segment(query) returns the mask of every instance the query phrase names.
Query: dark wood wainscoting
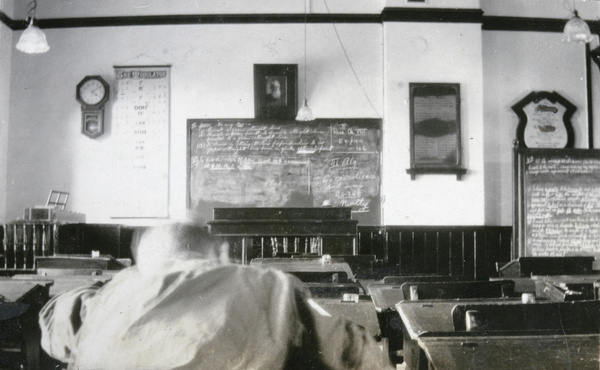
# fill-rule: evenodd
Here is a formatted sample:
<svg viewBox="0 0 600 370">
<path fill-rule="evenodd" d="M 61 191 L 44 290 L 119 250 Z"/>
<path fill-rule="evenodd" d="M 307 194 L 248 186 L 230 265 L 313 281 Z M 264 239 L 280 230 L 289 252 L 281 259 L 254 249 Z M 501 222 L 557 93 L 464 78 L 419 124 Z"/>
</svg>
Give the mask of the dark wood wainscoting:
<svg viewBox="0 0 600 370">
<path fill-rule="evenodd" d="M 92 251 L 98 251 L 102 255 L 110 255 L 115 258 L 132 258 L 131 248 L 131 244 L 135 228 L 133 227 L 116 224 L 112 225 L 108 224 L 65 224 L 59 226 L 58 231 L 57 245 L 54 250 L 55 254 L 77 254 L 90 255 Z"/>
<path fill-rule="evenodd" d="M 376 274 L 380 276 L 407 275 L 436 275 L 464 280 L 483 280 L 497 276 L 496 263 L 505 263 L 511 261 L 512 227 L 486 226 L 358 226 L 358 255 L 375 255 L 382 270 Z M 60 225 L 54 237 L 48 238 L 46 252 L 51 254 L 88 254 L 97 249 L 102 254 L 109 254 L 116 258 L 132 258 L 130 246 L 135 228 L 122 225 L 79 224 Z M 12 239 L 3 237 L 3 251 L 35 250 L 37 248 L 16 245 Z M 10 253 L 0 253 L 0 255 L 8 254 L 1 261 L 0 270 L 14 270 L 13 266 L 4 266 L 6 262 L 17 261 Z M 34 266 L 22 266 L 32 270 Z M 45 240 L 37 236 L 36 240 Z M 35 239 L 30 237 L 31 243 Z"/>
<path fill-rule="evenodd" d="M 497 275 L 496 268 L 496 263 L 510 262 L 511 258 L 512 234 L 512 227 L 488 226 L 358 226 L 358 234 L 359 254 L 374 254 L 381 260 L 389 275 L 434 275 L 449 276 L 467 280 L 484 280 Z"/>
</svg>

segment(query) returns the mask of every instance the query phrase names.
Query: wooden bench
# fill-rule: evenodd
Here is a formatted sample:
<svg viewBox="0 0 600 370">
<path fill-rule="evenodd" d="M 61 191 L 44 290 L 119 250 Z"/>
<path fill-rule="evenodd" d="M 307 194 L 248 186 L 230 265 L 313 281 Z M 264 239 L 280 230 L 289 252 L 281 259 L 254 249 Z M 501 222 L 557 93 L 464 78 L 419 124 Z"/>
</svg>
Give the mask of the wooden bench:
<svg viewBox="0 0 600 370">
<path fill-rule="evenodd" d="M 299 260 L 287 258 L 261 258 L 251 260 L 250 264 L 260 267 L 272 268 L 287 272 L 296 276 L 305 282 L 338 282 L 342 283 L 352 281 L 354 281 L 355 278 L 348 264 L 344 262 L 338 262 L 324 263 L 320 259 L 301 259 Z"/>
<path fill-rule="evenodd" d="M 372 283 L 367 286 L 376 310 L 381 332 L 381 336 L 388 339 L 388 344 L 391 360 L 400 363 L 403 359 L 400 354 L 404 347 L 403 325 L 400 316 L 396 310 L 396 304 L 404 300 L 410 300 L 410 287 L 415 285 L 419 296 L 419 301 L 424 300 L 491 298 L 502 298 L 514 294 L 514 281 L 498 281 L 494 282 L 486 281 L 465 282 L 449 281 L 431 281 L 435 277 L 427 276 L 418 276 L 412 277 L 404 276 L 402 277 L 388 277 L 383 283 Z M 393 281 L 403 283 L 400 285 L 384 284 Z M 426 281 L 419 281 L 422 277 Z"/>
<path fill-rule="evenodd" d="M 40 346 L 41 334 L 38 324 L 38 313 L 49 298 L 49 288 L 51 282 L 37 282 L 19 281 L 2 277 L 0 281 L 0 369 L 16 369 L 20 368 L 33 369 L 40 369 L 44 356 Z"/>
<path fill-rule="evenodd" d="M 325 298 L 334 298 L 341 299 L 344 294 L 354 294 L 358 295 L 362 293 L 361 288 L 358 283 L 320 283 L 308 282 L 304 284 L 309 288 L 309 289 L 313 297 Z"/>
<path fill-rule="evenodd" d="M 399 276 L 385 276 L 382 280 L 383 284 L 394 285 L 401 285 L 407 282 L 437 282 L 458 281 L 465 280 L 463 276 L 434 275 L 403 275 Z"/>
<path fill-rule="evenodd" d="M 454 331 L 459 332 L 467 331 L 466 322 L 467 311 L 473 313 L 478 329 L 472 332 L 478 332 L 482 335 L 494 335 L 508 333 L 516 333 L 520 335 L 531 334 L 563 335 L 568 334 L 600 334 L 600 301 L 582 301 L 580 302 L 548 302 L 528 304 L 503 305 L 487 304 L 461 304 L 454 307 L 452 313 Z"/>
<path fill-rule="evenodd" d="M 408 369 L 424 369 L 431 368 L 448 370 L 469 368 L 502 369 L 599 369 L 600 301 L 560 302 L 540 302 L 525 304 L 516 299 L 500 300 L 491 299 L 478 302 L 462 302 L 444 301 L 425 303 L 418 301 L 402 301 L 396 306 L 406 327 L 405 336 L 405 358 Z M 467 311 L 472 314 L 479 330 L 467 330 Z"/>
<path fill-rule="evenodd" d="M 508 280 L 500 281 L 483 281 L 439 282 L 409 282 L 402 284 L 401 288 L 402 292 L 402 298 L 405 300 L 414 300 L 413 298 L 420 300 L 468 299 L 481 299 L 509 297 L 514 296 L 514 290 L 515 282 Z M 418 297 L 411 297 L 411 287 L 415 287 L 413 289 Z"/>
</svg>

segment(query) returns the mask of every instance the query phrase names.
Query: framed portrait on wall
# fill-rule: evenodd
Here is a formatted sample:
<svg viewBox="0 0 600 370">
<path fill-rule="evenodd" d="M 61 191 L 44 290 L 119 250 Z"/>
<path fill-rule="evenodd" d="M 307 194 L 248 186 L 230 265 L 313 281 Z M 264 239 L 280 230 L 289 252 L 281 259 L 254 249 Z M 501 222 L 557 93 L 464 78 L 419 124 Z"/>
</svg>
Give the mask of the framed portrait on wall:
<svg viewBox="0 0 600 370">
<path fill-rule="evenodd" d="M 294 119 L 297 112 L 297 77 L 298 69 L 297 64 L 254 64 L 254 71 L 255 119 Z"/>
<path fill-rule="evenodd" d="M 461 168 L 462 157 L 461 138 L 460 91 L 460 83 L 409 83 L 410 95 L 410 114 L 411 168 L 406 171 L 414 178 L 416 174 L 437 173 L 442 173 L 456 174 L 459 179 L 467 171 Z"/>
</svg>

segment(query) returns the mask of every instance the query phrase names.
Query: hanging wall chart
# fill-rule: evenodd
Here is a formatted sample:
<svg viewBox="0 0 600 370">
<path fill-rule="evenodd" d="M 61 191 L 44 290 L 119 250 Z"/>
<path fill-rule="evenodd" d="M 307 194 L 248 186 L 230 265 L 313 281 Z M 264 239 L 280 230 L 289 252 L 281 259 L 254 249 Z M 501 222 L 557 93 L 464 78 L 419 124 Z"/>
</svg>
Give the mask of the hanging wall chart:
<svg viewBox="0 0 600 370">
<path fill-rule="evenodd" d="M 115 188 L 113 218 L 159 218 L 168 217 L 169 181 L 169 137 L 170 115 L 170 66 L 115 66 L 115 95 L 116 101 L 113 107 L 112 129 L 115 146 L 114 176 Z"/>
</svg>

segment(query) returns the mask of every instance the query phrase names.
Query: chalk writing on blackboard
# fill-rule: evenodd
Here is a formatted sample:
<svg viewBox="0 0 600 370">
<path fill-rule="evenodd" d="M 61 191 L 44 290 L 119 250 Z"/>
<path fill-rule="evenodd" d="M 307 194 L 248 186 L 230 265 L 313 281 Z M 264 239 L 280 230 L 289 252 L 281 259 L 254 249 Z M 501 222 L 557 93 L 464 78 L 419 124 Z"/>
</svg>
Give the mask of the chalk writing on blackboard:
<svg viewBox="0 0 600 370">
<path fill-rule="evenodd" d="M 189 207 L 197 212 L 209 215 L 212 207 L 234 206 L 245 207 L 312 207 L 324 205 L 352 207 L 354 218 L 365 223 L 380 223 L 380 177 L 379 173 L 380 141 L 380 120 L 320 120 L 308 123 L 285 122 L 274 123 L 251 120 L 188 120 L 189 150 Z"/>
<path fill-rule="evenodd" d="M 572 150 L 562 153 L 558 151 L 531 152 L 522 156 L 524 208 L 524 225 L 523 225 L 525 249 L 527 256 L 551 256 L 600 255 L 600 158 L 597 151 L 581 150 Z"/>
</svg>

